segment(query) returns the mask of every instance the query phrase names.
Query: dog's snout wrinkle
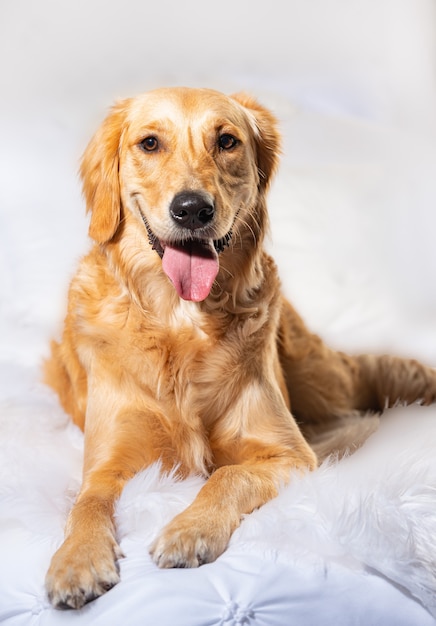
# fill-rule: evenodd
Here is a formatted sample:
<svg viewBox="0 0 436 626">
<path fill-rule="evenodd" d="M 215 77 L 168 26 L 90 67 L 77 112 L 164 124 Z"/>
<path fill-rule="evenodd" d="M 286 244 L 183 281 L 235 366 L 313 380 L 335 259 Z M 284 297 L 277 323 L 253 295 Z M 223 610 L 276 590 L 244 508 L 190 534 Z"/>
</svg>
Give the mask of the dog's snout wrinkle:
<svg viewBox="0 0 436 626">
<path fill-rule="evenodd" d="M 213 220 L 215 213 L 215 208 L 213 202 L 204 194 L 200 192 L 190 191 L 184 191 L 177 194 L 172 201 L 169 210 L 171 217 L 177 225 L 193 230 L 206 226 Z"/>
</svg>

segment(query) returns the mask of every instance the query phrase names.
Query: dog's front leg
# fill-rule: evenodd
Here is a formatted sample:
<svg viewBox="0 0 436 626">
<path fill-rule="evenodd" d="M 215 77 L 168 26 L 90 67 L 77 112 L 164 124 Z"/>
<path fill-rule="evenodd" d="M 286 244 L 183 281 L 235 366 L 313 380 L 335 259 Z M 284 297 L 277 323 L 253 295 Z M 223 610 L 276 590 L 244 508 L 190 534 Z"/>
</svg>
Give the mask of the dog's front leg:
<svg viewBox="0 0 436 626">
<path fill-rule="evenodd" d="M 100 388 L 98 394 L 89 397 L 85 431 L 85 453 L 83 483 L 81 490 L 68 518 L 64 542 L 53 557 L 46 579 L 47 594 L 55 608 L 80 608 L 87 602 L 101 595 L 119 581 L 117 559 L 122 555 L 116 540 L 113 519 L 114 505 L 128 479 L 140 470 L 158 459 L 161 451 L 154 438 L 159 435 L 153 426 L 157 421 L 154 407 L 140 406 L 129 406 L 121 394 L 117 395 L 113 386 Z"/>
<path fill-rule="evenodd" d="M 117 561 L 122 555 L 115 538 L 115 532 L 112 519 L 114 503 L 121 490 L 122 478 L 110 477 L 110 472 L 102 468 L 90 473 L 86 479 L 87 487 L 82 490 L 68 518 L 64 542 L 53 557 L 46 578 L 46 587 L 49 599 L 55 608 L 80 608 L 87 602 L 101 595 L 116 584 L 119 580 Z M 103 493 L 101 488 L 103 482 L 106 486 Z"/>
<path fill-rule="evenodd" d="M 211 445 L 218 468 L 212 475 L 191 505 L 166 526 L 151 548 L 152 557 L 159 567 L 195 567 L 214 560 L 226 549 L 232 533 L 240 523 L 241 516 L 252 511 L 277 495 L 279 485 L 287 483 L 293 470 L 308 471 L 316 466 L 315 455 L 304 439 L 291 415 L 285 406 L 280 392 L 266 384 L 262 386 L 249 385 L 228 416 L 218 422 L 211 435 Z"/>
</svg>

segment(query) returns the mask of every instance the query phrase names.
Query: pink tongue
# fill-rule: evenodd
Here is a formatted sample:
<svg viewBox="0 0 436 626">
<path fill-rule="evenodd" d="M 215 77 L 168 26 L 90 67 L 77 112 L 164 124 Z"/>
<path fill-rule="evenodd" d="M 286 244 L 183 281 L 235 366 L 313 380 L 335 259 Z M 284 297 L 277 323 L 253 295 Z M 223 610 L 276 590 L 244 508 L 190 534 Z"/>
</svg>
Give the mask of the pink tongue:
<svg viewBox="0 0 436 626">
<path fill-rule="evenodd" d="M 177 292 L 181 298 L 198 302 L 204 300 L 209 294 L 213 283 L 217 275 L 219 268 L 218 256 L 213 246 L 196 241 L 189 241 L 184 244 L 172 245 L 167 244 L 164 249 L 164 254 L 162 260 L 162 266 L 164 271 L 172 282 Z"/>
</svg>

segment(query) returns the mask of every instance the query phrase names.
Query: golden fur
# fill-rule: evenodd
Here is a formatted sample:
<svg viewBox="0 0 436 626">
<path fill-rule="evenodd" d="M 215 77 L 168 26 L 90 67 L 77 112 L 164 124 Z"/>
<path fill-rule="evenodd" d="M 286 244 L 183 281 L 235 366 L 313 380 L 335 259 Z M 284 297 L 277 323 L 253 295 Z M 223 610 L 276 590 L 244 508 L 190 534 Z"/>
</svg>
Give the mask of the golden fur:
<svg viewBox="0 0 436 626">
<path fill-rule="evenodd" d="M 157 90 L 116 104 L 91 141 L 83 157 L 81 172 L 88 211 L 91 215 L 89 232 L 96 245 L 81 262 L 70 288 L 66 320 L 61 343 L 53 342 L 51 359 L 46 364 L 46 380 L 58 393 L 63 406 L 85 432 L 85 452 L 82 488 L 67 521 L 65 541 L 54 556 L 46 580 L 48 594 L 55 607 L 78 607 L 105 592 L 119 580 L 116 560 L 121 556 L 115 537 L 113 509 L 125 483 L 140 470 L 159 460 L 166 471 L 177 465 L 180 476 L 197 473 L 210 477 L 194 502 L 162 531 L 150 551 L 159 567 L 193 567 L 216 559 L 225 549 L 242 516 L 272 498 L 293 472 L 315 469 L 317 458 L 306 438 L 322 442 L 322 431 L 335 432 L 346 416 L 370 410 L 377 411 L 396 402 L 435 401 L 436 373 L 417 362 L 390 357 L 350 356 L 330 350 L 311 332 L 281 294 L 277 268 L 262 246 L 267 226 L 266 193 L 278 162 L 280 138 L 273 115 L 247 95 L 226 96 L 211 90 L 177 88 Z M 226 241 L 219 256 L 219 270 L 206 296 L 203 277 L 194 276 L 190 295 L 181 297 L 165 270 L 164 251 L 195 245 L 201 240 L 206 261 L 217 262 L 211 241 Z M 206 221 L 199 228 L 180 226 L 176 220 L 186 219 L 183 210 L 170 216 L 173 200 L 184 192 L 198 194 L 209 204 L 192 218 Z M 197 296 L 195 281 L 203 291 Z"/>
</svg>

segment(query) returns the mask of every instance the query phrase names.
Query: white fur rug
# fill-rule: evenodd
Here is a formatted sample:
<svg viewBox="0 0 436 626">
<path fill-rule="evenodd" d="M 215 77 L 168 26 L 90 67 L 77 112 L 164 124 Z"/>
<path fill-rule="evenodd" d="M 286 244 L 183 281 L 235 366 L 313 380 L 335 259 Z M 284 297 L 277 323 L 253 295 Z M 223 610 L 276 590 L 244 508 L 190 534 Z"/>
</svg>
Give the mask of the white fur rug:
<svg viewBox="0 0 436 626">
<path fill-rule="evenodd" d="M 380 428 L 357 453 L 338 462 L 331 460 L 316 471 L 303 477 L 295 477 L 276 499 L 247 517 L 235 533 L 226 555 L 231 557 L 232 553 L 255 555 L 269 561 L 327 572 L 337 565 L 350 574 L 374 574 L 388 580 L 415 598 L 436 618 L 436 467 L 434 450 L 436 439 L 436 408 L 413 407 L 392 409 L 383 416 Z M 9 372 L 16 384 L 3 397 L 1 409 L 0 506 L 5 534 L 10 525 L 30 530 L 35 540 L 48 542 L 52 550 L 61 540 L 65 517 L 79 486 L 82 454 L 82 434 L 64 415 L 51 392 L 32 380 L 23 368 L 20 384 L 16 383 L 18 371 Z M 178 482 L 173 476 L 161 476 L 157 465 L 138 475 L 128 483 L 117 506 L 117 523 L 120 541 L 127 558 L 139 550 L 147 561 L 146 549 L 162 526 L 192 501 L 203 482 L 199 477 Z M 42 599 L 44 570 L 36 565 L 34 575 Z"/>
</svg>

